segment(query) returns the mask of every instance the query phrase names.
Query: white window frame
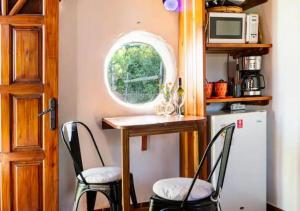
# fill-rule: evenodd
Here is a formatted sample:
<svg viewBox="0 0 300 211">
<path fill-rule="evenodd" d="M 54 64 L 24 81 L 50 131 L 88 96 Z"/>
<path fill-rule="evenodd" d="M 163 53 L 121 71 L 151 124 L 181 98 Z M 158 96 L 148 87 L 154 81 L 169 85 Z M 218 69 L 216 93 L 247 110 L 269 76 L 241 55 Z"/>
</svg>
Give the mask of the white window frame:
<svg viewBox="0 0 300 211">
<path fill-rule="evenodd" d="M 177 73 L 176 61 L 175 56 L 172 49 L 168 43 L 161 37 L 151 33 L 143 31 L 133 31 L 119 38 L 109 51 L 106 57 L 104 67 L 104 78 L 105 84 L 110 95 L 114 101 L 123 106 L 130 108 L 146 110 L 153 109 L 154 107 L 162 97 L 160 94 L 156 97 L 156 99 L 150 102 L 138 104 L 133 104 L 125 102 L 118 98 L 113 92 L 110 87 L 108 79 L 109 64 L 115 52 L 125 45 L 132 42 L 143 43 L 147 44 L 153 47 L 157 51 L 161 58 L 165 68 L 165 82 L 170 82 L 174 83 L 176 79 Z"/>
</svg>

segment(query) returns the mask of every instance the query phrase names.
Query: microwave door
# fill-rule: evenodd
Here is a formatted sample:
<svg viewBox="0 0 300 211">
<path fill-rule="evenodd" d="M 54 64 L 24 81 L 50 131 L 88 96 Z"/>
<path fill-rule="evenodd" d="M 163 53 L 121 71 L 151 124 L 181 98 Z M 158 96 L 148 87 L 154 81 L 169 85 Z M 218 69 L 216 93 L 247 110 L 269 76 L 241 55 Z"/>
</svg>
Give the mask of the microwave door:
<svg viewBox="0 0 300 211">
<path fill-rule="evenodd" d="M 245 14 L 237 14 L 237 18 L 236 16 L 235 18 L 236 14 L 232 15 L 224 14 L 226 15 L 220 16 L 210 16 L 209 23 L 209 34 L 208 39 L 209 37 L 209 43 L 245 43 Z"/>
</svg>

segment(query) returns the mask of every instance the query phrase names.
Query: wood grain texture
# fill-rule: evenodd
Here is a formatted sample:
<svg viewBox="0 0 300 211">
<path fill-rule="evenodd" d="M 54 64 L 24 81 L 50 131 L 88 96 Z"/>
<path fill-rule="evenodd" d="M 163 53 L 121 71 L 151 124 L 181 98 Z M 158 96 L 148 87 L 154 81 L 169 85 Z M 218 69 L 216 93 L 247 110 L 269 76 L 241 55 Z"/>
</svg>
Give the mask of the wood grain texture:
<svg viewBox="0 0 300 211">
<path fill-rule="evenodd" d="M 11 148 L 11 132 L 10 134 L 11 128 L 11 99 L 9 94 L 1 94 L 1 137 L 0 148 L 1 146 L 1 154 L 4 153 L 9 153 Z"/>
<path fill-rule="evenodd" d="M 8 153 L 4 153 L 0 154 L 0 158 L 1 162 L 21 161 L 37 161 L 44 160 L 45 158 L 45 152 L 41 150 L 35 149 L 32 151 L 21 151 Z"/>
<path fill-rule="evenodd" d="M 0 16 L 0 24 L 12 24 L 17 25 L 21 24 L 28 25 L 40 25 L 44 23 L 44 18 L 43 16 L 27 15 L 23 15 L 21 16 L 12 16 L 8 17 L 4 16 Z"/>
<path fill-rule="evenodd" d="M 272 97 L 270 96 L 258 96 L 256 97 L 247 97 L 231 98 L 210 98 L 206 100 L 207 104 L 212 103 L 228 103 L 233 102 L 231 103 L 238 102 L 247 102 L 264 101 L 268 101 L 272 100 Z"/>
<path fill-rule="evenodd" d="M 239 43 L 208 43 L 207 42 L 206 47 L 208 50 L 211 49 L 235 49 L 252 48 L 271 48 L 272 46 L 272 44 L 263 44 Z"/>
<path fill-rule="evenodd" d="M 1 211 L 7 210 L 8 211 L 12 210 L 11 205 L 13 201 L 11 197 L 11 191 L 12 193 L 11 186 L 12 179 L 11 172 L 11 165 L 9 162 L 5 162 L 1 161 Z"/>
<path fill-rule="evenodd" d="M 167 134 L 172 133 L 189 132 L 193 132 L 197 130 L 197 122 L 184 122 L 186 123 L 176 124 L 172 125 L 172 124 L 164 126 L 154 126 L 149 128 L 145 128 L 131 129 L 129 131 L 130 137 L 142 136 L 151 135 Z M 201 122 L 205 122 L 206 120 L 204 117 L 202 120 L 198 120 Z"/>
<path fill-rule="evenodd" d="M 14 114 L 12 126 L 13 130 L 12 139 L 13 140 L 12 145 L 12 150 L 15 151 L 32 149 L 33 148 L 42 149 L 41 119 L 36 115 L 41 112 L 42 101 L 42 97 L 38 95 L 37 96 L 33 95 L 25 96 L 13 96 L 12 104 L 13 110 L 13 116 Z M 22 125 L 30 125 L 30 127 L 25 127 Z"/>
<path fill-rule="evenodd" d="M 35 82 L 42 81 L 42 50 L 41 46 L 42 42 L 42 29 L 39 27 L 13 27 L 13 49 L 14 53 L 13 62 L 13 82 L 26 82 L 30 81 Z"/>
<path fill-rule="evenodd" d="M 206 49 L 207 53 L 229 53 L 233 56 L 236 54 L 245 54 L 262 55 L 267 54 L 272 46 L 272 44 L 247 44 L 223 43 L 207 43 L 206 45 Z"/>
<path fill-rule="evenodd" d="M 264 3 L 268 1 L 269 0 L 247 0 L 242 6 L 243 9 L 246 10 L 259 5 Z"/>
<path fill-rule="evenodd" d="M 145 128 L 149 129 L 152 127 L 166 127 L 169 125 L 184 125 L 187 123 L 201 121 L 206 118 L 205 117 L 199 116 L 185 115 L 184 117 L 170 116 L 147 115 L 141 115 L 139 116 L 125 116 L 108 118 L 104 118 L 103 117 L 102 122 L 104 122 L 106 126 L 108 125 L 113 129 L 134 129 L 132 130 Z M 103 127 L 104 130 L 107 127 Z"/>
<path fill-rule="evenodd" d="M 2 16 L 6 16 L 7 15 L 8 7 L 8 0 L 1 0 L 1 12 Z"/>
<path fill-rule="evenodd" d="M 44 6 L 45 15 L 44 42 L 45 42 L 44 49 L 45 54 L 44 56 L 45 60 L 43 61 L 45 69 L 44 75 L 45 81 L 44 80 L 45 87 L 44 100 L 43 105 L 45 105 L 44 110 L 48 108 L 49 99 L 52 98 L 58 99 L 58 55 L 58 28 L 59 24 L 58 20 L 59 14 L 59 2 L 56 0 L 44 0 L 45 5 Z M 55 211 L 59 210 L 58 203 L 58 129 L 51 131 L 50 128 L 50 115 L 45 115 L 43 121 L 44 127 L 48 129 L 44 131 L 44 136 L 47 137 L 47 142 L 51 143 L 44 146 L 47 158 L 44 163 L 44 172 L 45 176 L 43 184 L 45 188 L 43 199 L 45 203 L 44 204 L 43 210 L 48 211 Z M 58 111 L 56 111 L 56 118 L 58 122 Z M 56 121 L 56 126 L 58 123 Z"/>
<path fill-rule="evenodd" d="M 243 8 L 236 6 L 217 6 L 215 7 L 211 7 L 206 9 L 208 13 L 209 12 L 216 12 L 231 13 L 241 13 L 243 12 Z"/>
<path fill-rule="evenodd" d="M 42 162 L 26 162 L 24 163 L 18 162 L 16 163 L 12 163 L 12 173 L 13 183 L 12 181 L 13 186 L 12 188 L 13 194 L 12 198 L 14 202 L 13 205 L 13 210 L 18 211 L 42 210 L 42 192 L 43 194 L 42 187 L 43 189 L 42 180 Z M 29 183 L 31 185 L 23 185 Z"/>
<path fill-rule="evenodd" d="M 3 85 L 9 85 L 11 80 L 10 76 L 11 64 L 11 47 L 10 49 L 11 43 L 11 36 L 10 25 L 6 24 L 1 24 L 1 67 L 1 75 L 0 84 Z"/>
<path fill-rule="evenodd" d="M 1 124 L 0 143 L 0 163 L 1 181 L 0 210 L 10 211 L 15 210 L 29 210 L 58 211 L 58 130 L 50 131 L 49 116 L 38 119 L 38 112 L 48 109 L 49 99 L 53 97 L 57 99 L 58 93 L 58 0 L 39 0 L 39 5 L 43 4 L 45 15 L 37 15 L 0 16 L 1 38 L 0 42 L 1 50 L 0 58 L 1 62 L 0 87 L 0 120 Z M 13 13 L 22 15 L 26 10 L 30 14 L 35 14 L 32 3 L 38 0 L 34 0 L 22 6 L 17 6 L 20 10 Z M 5 5 L 7 14 L 15 4 L 16 0 L 12 0 Z"/>
<path fill-rule="evenodd" d="M 123 211 L 127 211 L 130 210 L 130 165 L 130 161 L 129 152 L 130 154 L 129 145 L 130 147 L 129 140 L 129 134 L 127 130 L 126 129 L 122 129 L 121 132 L 121 146 L 122 166 L 122 209 Z"/>
<path fill-rule="evenodd" d="M 205 36 L 204 32 L 205 22 L 205 0 L 182 0 L 180 3 L 179 24 L 179 76 L 183 79 L 184 89 L 186 93 L 185 110 L 185 114 L 190 115 L 194 115 L 205 116 L 206 109 L 205 108 L 204 86 L 205 66 Z M 205 140 L 202 141 L 203 145 L 199 146 L 197 134 L 195 133 L 185 133 L 180 135 L 181 140 L 180 145 L 181 166 L 180 171 L 181 176 L 192 177 L 199 163 L 199 153 L 200 147 L 206 148 Z M 205 138 L 205 134 L 201 134 L 202 138 Z"/>
<path fill-rule="evenodd" d="M 0 94 L 9 94 L 7 93 L 16 94 L 42 94 L 44 91 L 44 86 L 43 84 L 39 84 L 33 83 L 35 84 L 25 83 L 20 83 L 18 84 L 4 85 L 0 85 Z"/>
</svg>

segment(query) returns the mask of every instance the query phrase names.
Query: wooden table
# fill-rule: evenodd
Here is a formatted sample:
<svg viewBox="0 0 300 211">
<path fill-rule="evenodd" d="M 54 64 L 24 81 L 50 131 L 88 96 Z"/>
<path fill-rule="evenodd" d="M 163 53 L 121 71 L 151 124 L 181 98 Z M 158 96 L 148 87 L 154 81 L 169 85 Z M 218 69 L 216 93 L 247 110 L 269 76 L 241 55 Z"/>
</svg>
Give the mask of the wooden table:
<svg viewBox="0 0 300 211">
<path fill-rule="evenodd" d="M 201 131 L 202 125 L 206 120 L 206 117 L 192 116 L 183 116 L 185 117 L 169 116 L 145 115 L 143 116 L 129 116 L 125 117 L 103 118 L 102 121 L 102 129 L 117 129 L 121 130 L 121 145 L 122 167 L 122 203 L 123 211 L 130 211 L 130 196 L 129 191 L 130 182 L 129 177 L 130 173 L 129 142 L 130 137 L 142 136 L 162 134 L 193 131 L 198 131 L 198 133 Z"/>
</svg>

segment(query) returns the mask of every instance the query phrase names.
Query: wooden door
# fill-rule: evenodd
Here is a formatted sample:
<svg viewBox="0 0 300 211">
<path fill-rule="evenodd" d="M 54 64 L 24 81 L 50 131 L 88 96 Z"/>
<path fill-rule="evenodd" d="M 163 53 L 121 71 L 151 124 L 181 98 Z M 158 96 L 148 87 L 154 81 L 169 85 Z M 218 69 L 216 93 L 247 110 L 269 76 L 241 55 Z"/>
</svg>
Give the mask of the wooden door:
<svg viewBox="0 0 300 211">
<path fill-rule="evenodd" d="M 50 114 L 38 118 L 38 114 L 49 107 L 49 98 L 57 99 L 58 39 L 58 0 L 1 0 L 0 33 L 0 64 L 1 68 L 0 81 L 0 170 L 0 195 L 1 211 L 26 211 L 45 210 L 58 211 L 58 130 L 50 130 Z"/>
</svg>

